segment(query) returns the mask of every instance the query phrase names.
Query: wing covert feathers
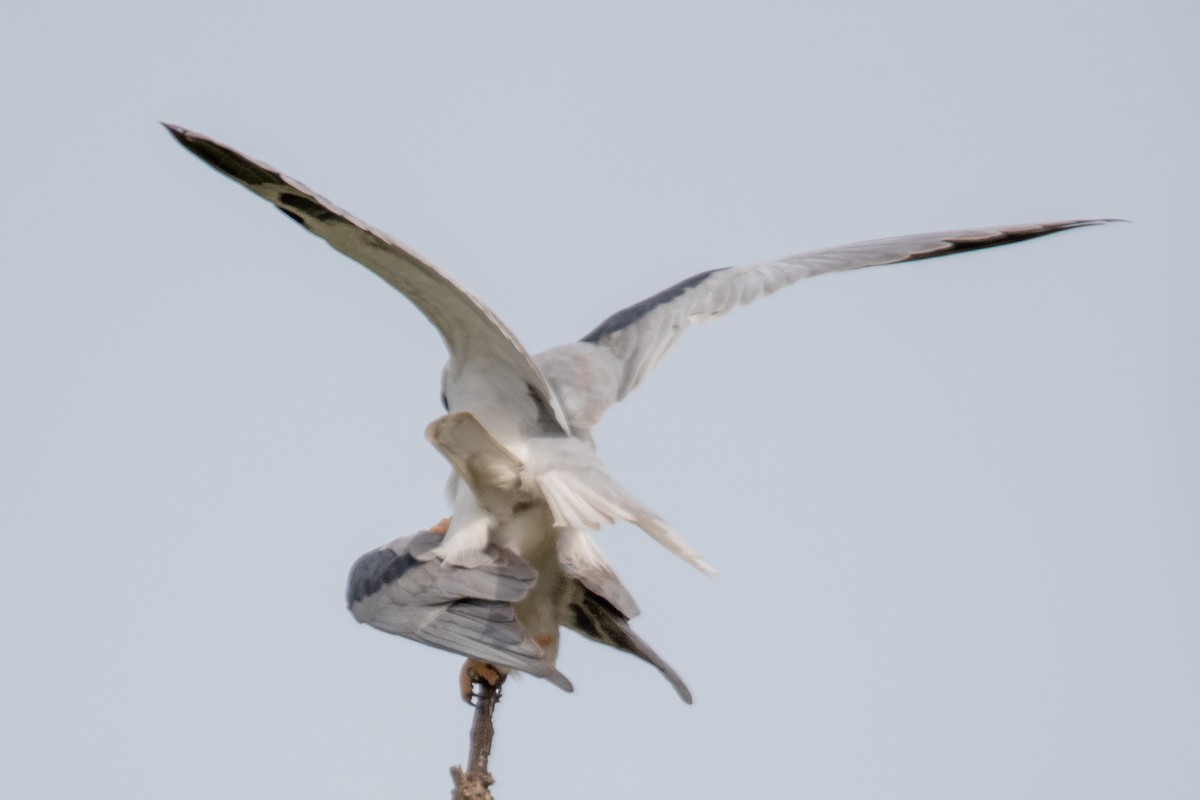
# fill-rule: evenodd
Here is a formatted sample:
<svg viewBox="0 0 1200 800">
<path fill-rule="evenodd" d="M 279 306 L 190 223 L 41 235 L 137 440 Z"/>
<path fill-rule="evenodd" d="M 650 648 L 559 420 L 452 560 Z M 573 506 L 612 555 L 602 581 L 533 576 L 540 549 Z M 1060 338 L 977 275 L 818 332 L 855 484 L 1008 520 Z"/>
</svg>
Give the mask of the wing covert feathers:
<svg viewBox="0 0 1200 800">
<path fill-rule="evenodd" d="M 688 326 L 712 320 L 802 279 L 828 273 L 933 258 L 1020 242 L 1070 229 L 1118 221 L 1109 219 L 1083 219 L 1054 222 L 970 229 L 892 237 L 806 252 L 758 264 L 701 272 L 616 313 L 583 337 L 581 341 L 609 350 L 622 362 L 623 368 L 616 399 L 621 399 L 640 383 L 663 358 Z"/>
<path fill-rule="evenodd" d="M 513 605 L 527 595 L 537 578 L 536 570 L 510 551 L 489 547 L 489 562 L 476 568 L 446 567 L 430 552 L 441 538 L 427 531 L 411 537 L 404 537 L 361 557 L 352 568 L 347 589 L 348 606 L 355 619 L 383 631 L 502 667 L 517 669 L 545 678 L 566 691 L 573 691 L 570 681 L 558 670 L 517 619 Z"/>
<path fill-rule="evenodd" d="M 360 221 L 291 178 L 212 139 L 177 126 L 163 124 L 181 145 L 218 171 L 275 205 L 280 211 L 348 257 L 360 263 L 405 295 L 436 327 L 450 351 L 452 361 L 462 364 L 484 358 L 519 375 L 565 433 L 570 430 L 564 412 L 544 376 L 513 334 L 493 312 L 444 273 L 400 243 Z"/>
</svg>

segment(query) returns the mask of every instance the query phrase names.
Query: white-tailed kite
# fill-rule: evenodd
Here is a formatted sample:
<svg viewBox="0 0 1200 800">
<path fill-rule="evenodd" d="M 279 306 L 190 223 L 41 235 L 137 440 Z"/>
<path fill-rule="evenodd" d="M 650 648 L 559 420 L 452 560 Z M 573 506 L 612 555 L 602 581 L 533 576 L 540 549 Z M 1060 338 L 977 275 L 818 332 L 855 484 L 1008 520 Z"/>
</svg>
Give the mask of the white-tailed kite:
<svg viewBox="0 0 1200 800">
<path fill-rule="evenodd" d="M 631 602 L 620 583 L 609 584 L 611 598 L 561 571 L 552 538 L 541 537 L 545 546 L 529 554 L 538 567 L 505 548 L 489 543 L 480 562 L 470 567 L 445 567 L 435 553 L 446 527 L 437 525 L 432 530 L 396 540 L 361 557 L 352 568 L 347 587 L 347 604 L 356 619 L 375 628 L 469 657 L 462 671 L 461 688 L 464 699 L 470 701 L 473 680 L 485 680 L 494 685 L 512 668 L 546 679 L 567 691 L 574 691 L 571 683 L 556 667 L 560 625 L 568 627 L 591 639 L 636 656 L 659 669 L 687 704 L 693 698 L 679 675 L 630 629 L 627 616 L 616 604 Z M 530 520 L 535 527 L 549 528 L 549 518 Z M 545 515 L 544 505 L 530 514 Z M 602 581 L 613 581 L 612 575 L 603 575 Z"/>
<path fill-rule="evenodd" d="M 448 565 L 437 555 L 449 521 L 415 536 L 399 539 L 360 558 L 351 570 L 346 599 L 355 618 L 379 629 L 468 656 L 459 680 L 464 699 L 471 702 L 473 680 L 496 685 L 511 668 L 542 677 L 570 692 L 573 686 L 556 668 L 561 627 L 568 627 L 592 639 L 634 655 L 656 667 L 689 705 L 692 696 L 678 674 L 632 631 L 628 621 L 639 613 L 636 603 L 608 566 L 573 565 L 560 559 L 552 515 L 545 501 L 521 485 L 522 464 L 493 438 L 471 414 L 456 411 L 429 424 L 427 435 L 493 520 L 488 544 L 472 566 Z"/>
<path fill-rule="evenodd" d="M 581 339 L 530 357 L 514 336 L 490 310 L 443 273 L 399 243 L 359 221 L 290 178 L 202 135 L 167 125 L 178 141 L 202 160 L 277 206 L 284 214 L 349 257 L 361 263 L 408 297 L 438 330 L 450 350 L 443 377 L 443 400 L 449 413 L 465 412 L 477 419 L 496 444 L 519 462 L 521 487 L 548 508 L 557 537 L 558 556 L 566 568 L 605 568 L 605 563 L 588 532 L 620 519 L 635 523 L 669 549 L 708 574 L 713 570 L 675 532 L 613 480 L 593 449 L 589 430 L 608 408 L 638 385 L 690 324 L 707 321 L 804 278 L 832 272 L 918 260 L 1013 243 L 1109 220 L 1078 220 L 962 230 L 888 238 L 803 253 L 760 264 L 712 270 L 697 274 L 610 316 Z M 461 479 L 454 494 L 451 528 L 436 552 L 448 565 L 485 564 L 489 535 L 496 522 Z"/>
</svg>

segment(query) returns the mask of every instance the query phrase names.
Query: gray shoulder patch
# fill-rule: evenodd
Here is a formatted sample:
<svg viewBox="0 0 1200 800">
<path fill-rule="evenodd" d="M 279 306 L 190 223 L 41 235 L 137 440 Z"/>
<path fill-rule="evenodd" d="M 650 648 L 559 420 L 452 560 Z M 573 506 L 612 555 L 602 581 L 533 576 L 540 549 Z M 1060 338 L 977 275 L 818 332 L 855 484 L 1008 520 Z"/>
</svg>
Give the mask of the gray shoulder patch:
<svg viewBox="0 0 1200 800">
<path fill-rule="evenodd" d="M 386 585 L 397 579 L 409 569 L 420 563 L 408 553 L 398 554 L 390 548 L 386 547 L 369 552 L 358 559 L 352 567 L 348 580 L 346 598 L 348 607 L 378 592 Z"/>
<path fill-rule="evenodd" d="M 537 423 L 539 430 L 539 435 L 554 438 L 564 438 L 568 435 L 559 424 L 544 397 L 533 385 L 526 383 L 528 395 L 534 403 L 537 410 Z"/>
<path fill-rule="evenodd" d="M 713 274 L 728 268 L 720 268 L 699 273 L 681 281 L 648 298 L 617 312 L 606 319 L 592 331 L 583 337 L 581 341 L 596 344 L 603 338 L 633 324 L 656 308 L 673 300 L 688 290 L 700 285 Z"/>
</svg>

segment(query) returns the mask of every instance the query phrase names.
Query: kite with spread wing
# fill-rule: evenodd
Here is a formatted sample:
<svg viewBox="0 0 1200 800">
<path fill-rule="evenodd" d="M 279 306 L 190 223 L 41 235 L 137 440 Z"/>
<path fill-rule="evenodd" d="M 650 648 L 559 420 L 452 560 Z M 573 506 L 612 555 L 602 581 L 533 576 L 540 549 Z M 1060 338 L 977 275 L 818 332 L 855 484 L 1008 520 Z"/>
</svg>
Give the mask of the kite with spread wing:
<svg viewBox="0 0 1200 800">
<path fill-rule="evenodd" d="M 334 206 L 296 181 L 205 136 L 167 124 L 177 141 L 211 166 L 275 205 L 286 215 L 402 292 L 438 330 L 450 351 L 441 386 L 448 415 L 430 425 L 429 439 L 455 467 L 449 530 L 435 540 L 427 533 L 393 543 L 360 560 L 351 579 L 351 605 L 357 617 L 378 627 L 477 658 L 545 677 L 565 688 L 570 685 L 554 666 L 560 623 L 635 654 L 660 668 L 686 700 L 688 692 L 673 671 L 627 628 L 637 609 L 593 542 L 591 532 L 619 520 L 633 522 L 674 553 L 709 575 L 715 572 L 672 528 L 615 482 L 594 449 L 590 431 L 611 405 L 628 395 L 662 359 L 689 325 L 709 321 L 802 279 L 828 273 L 927 259 L 1019 242 L 1070 229 L 1112 221 L 1089 219 L 969 229 L 888 238 L 806 252 L 762 263 L 701 272 L 610 316 L 580 339 L 532 356 L 492 311 L 444 273 L 406 247 Z M 430 602 L 443 595 L 454 598 L 450 603 Z"/>
</svg>

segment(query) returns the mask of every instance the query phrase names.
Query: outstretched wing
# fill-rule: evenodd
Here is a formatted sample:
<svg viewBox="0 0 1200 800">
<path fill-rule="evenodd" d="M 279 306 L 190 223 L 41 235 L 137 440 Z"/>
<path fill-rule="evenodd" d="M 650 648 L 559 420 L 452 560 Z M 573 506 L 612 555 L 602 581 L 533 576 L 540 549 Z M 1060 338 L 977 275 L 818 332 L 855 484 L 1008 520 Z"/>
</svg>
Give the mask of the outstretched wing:
<svg viewBox="0 0 1200 800">
<path fill-rule="evenodd" d="M 542 373 L 509 329 L 483 304 L 446 275 L 407 248 L 340 209 L 291 178 L 220 143 L 196 133 L 168 124 L 167 128 L 182 145 L 206 163 L 275 205 L 287 216 L 343 254 L 360 263 L 405 295 L 439 331 L 455 364 L 486 364 L 481 373 L 491 376 L 504 369 L 518 376 L 540 406 L 544 406 L 563 430 L 568 431 L 565 415 Z"/>
<path fill-rule="evenodd" d="M 1019 242 L 1069 229 L 1115 221 L 1100 218 L 929 233 L 874 240 L 798 254 L 759 264 L 713 270 L 695 275 L 614 314 L 577 342 L 539 355 L 537 361 L 566 401 L 569 418 L 594 422 L 604 410 L 599 406 L 620 399 L 637 386 L 662 359 L 689 325 L 707 322 L 802 279 L 833 272 L 926 259 Z M 606 391 L 598 385 L 583 393 L 573 377 L 584 365 L 591 375 L 612 374 L 617 382 Z"/>
<path fill-rule="evenodd" d="M 530 565 L 509 551 L 489 547 L 488 562 L 473 568 L 446 567 L 429 552 L 440 543 L 440 537 L 428 532 L 408 536 L 363 555 L 352 568 L 347 587 L 347 603 L 356 620 L 384 631 L 502 667 L 513 668 L 547 679 L 567 691 L 573 691 L 570 681 L 556 669 L 517 620 L 513 605 L 528 594 L 538 575 Z"/>
</svg>

